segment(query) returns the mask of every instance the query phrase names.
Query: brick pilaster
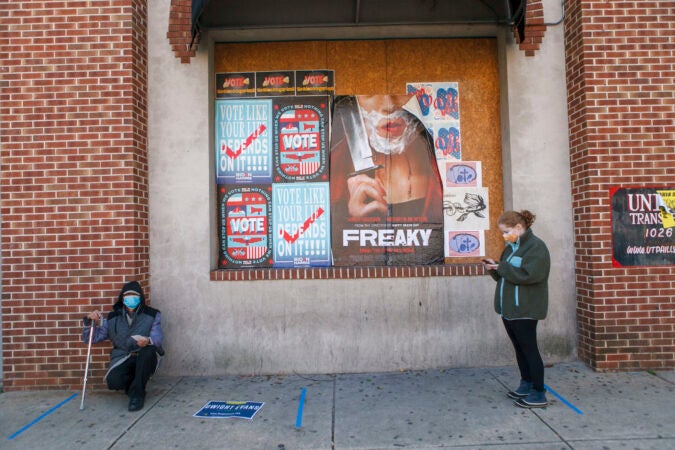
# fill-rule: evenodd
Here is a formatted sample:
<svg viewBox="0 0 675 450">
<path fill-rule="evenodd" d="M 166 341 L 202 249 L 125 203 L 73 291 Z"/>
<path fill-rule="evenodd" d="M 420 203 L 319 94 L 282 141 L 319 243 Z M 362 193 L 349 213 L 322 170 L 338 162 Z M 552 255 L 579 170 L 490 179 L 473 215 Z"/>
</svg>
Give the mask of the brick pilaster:
<svg viewBox="0 0 675 450">
<path fill-rule="evenodd" d="M 109 308 L 123 282 L 135 278 L 148 288 L 149 263 L 148 232 L 147 103 L 147 0 L 75 0 L 66 2 L 4 2 L 0 11 L 2 23 L 2 91 L 0 95 L 2 265 L 3 384 L 6 390 L 60 388 L 75 388 L 82 383 L 87 345 L 80 343 L 81 317 L 94 308 Z M 100 384 L 109 347 L 99 345 L 93 352 L 91 385 Z"/>
<path fill-rule="evenodd" d="M 566 6 L 565 34 L 571 165 L 575 234 L 578 336 L 580 358 L 598 370 L 618 370 L 675 367 L 675 266 L 614 268 L 611 263 L 612 249 L 611 213 L 609 189 L 614 186 L 673 186 L 675 131 L 674 49 L 672 45 L 674 22 L 671 1 L 637 2 L 609 2 L 593 0 L 567 1 Z"/>
</svg>

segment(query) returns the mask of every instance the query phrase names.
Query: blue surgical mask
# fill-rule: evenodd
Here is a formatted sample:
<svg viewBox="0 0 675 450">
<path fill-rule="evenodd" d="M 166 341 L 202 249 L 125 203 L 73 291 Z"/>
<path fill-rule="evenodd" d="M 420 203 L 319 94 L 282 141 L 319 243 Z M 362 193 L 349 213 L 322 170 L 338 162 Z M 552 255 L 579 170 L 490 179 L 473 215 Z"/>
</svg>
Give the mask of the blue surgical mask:
<svg viewBox="0 0 675 450">
<path fill-rule="evenodd" d="M 124 305 L 129 308 L 131 309 L 135 309 L 139 305 L 141 300 L 140 296 L 125 296 L 123 300 Z"/>
</svg>

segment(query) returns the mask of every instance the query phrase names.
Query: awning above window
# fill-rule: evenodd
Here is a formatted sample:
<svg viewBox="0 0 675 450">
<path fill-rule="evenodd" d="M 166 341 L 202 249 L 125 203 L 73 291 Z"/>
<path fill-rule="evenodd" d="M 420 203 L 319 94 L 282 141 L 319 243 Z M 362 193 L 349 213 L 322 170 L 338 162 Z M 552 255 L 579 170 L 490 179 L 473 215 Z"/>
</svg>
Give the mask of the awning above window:
<svg viewBox="0 0 675 450">
<path fill-rule="evenodd" d="M 523 21 L 526 0 L 248 0 L 237 1 L 227 0 L 192 0 L 192 17 L 193 33 L 208 29 L 228 29 L 294 27 L 385 25 L 464 24 L 493 24 L 517 26 Z"/>
</svg>

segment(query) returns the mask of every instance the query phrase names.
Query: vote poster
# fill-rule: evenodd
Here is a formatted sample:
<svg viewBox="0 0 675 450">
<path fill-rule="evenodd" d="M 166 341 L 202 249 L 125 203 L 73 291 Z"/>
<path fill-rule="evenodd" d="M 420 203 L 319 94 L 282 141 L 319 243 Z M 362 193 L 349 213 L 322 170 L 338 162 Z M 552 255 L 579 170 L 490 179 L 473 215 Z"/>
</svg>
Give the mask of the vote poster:
<svg viewBox="0 0 675 450">
<path fill-rule="evenodd" d="M 296 183 L 274 183 L 272 191 L 274 250 L 274 267 L 308 267 L 331 266 L 330 217 L 329 186 L 327 182 L 321 183 Z"/>
<path fill-rule="evenodd" d="M 238 186 L 230 187 L 220 186 L 218 198 L 219 212 L 219 231 L 220 239 L 219 266 L 223 268 L 262 267 L 270 266 L 272 262 L 272 210 L 271 185 L 260 185 L 258 186 Z"/>
<path fill-rule="evenodd" d="M 675 213 L 675 187 L 617 187 L 610 190 L 612 213 L 612 262 L 615 267 L 675 265 L 675 221 L 673 217 Z"/>
<path fill-rule="evenodd" d="M 272 120 L 272 99 L 227 99 L 215 101 L 216 124 L 215 131 L 216 180 L 217 184 L 250 184 L 271 183 L 273 169 Z"/>
<path fill-rule="evenodd" d="M 335 87 L 334 71 L 330 70 L 298 70 L 295 75 L 296 83 L 296 95 L 328 95 L 333 96 Z"/>
<path fill-rule="evenodd" d="M 443 226 L 442 183 L 437 166 L 429 133 L 418 118 L 403 108 L 410 99 L 406 95 L 390 96 L 375 95 L 335 97 L 330 156 L 330 185 L 332 220 L 331 226 L 334 266 L 373 265 L 423 265 L 443 263 Z"/>
<path fill-rule="evenodd" d="M 295 80 L 295 71 L 278 71 L 276 72 L 256 72 L 256 97 L 273 97 L 280 96 L 295 95 L 296 91 Z"/>
<path fill-rule="evenodd" d="M 255 96 L 255 72 L 240 72 L 238 73 L 216 73 L 215 77 L 216 81 L 216 98 L 230 98 L 253 97 Z"/>
<path fill-rule="evenodd" d="M 329 96 L 304 96 L 302 97 L 285 97 L 274 100 L 274 133 L 274 182 L 313 181 L 328 181 L 328 143 L 327 126 L 329 114 Z"/>
</svg>

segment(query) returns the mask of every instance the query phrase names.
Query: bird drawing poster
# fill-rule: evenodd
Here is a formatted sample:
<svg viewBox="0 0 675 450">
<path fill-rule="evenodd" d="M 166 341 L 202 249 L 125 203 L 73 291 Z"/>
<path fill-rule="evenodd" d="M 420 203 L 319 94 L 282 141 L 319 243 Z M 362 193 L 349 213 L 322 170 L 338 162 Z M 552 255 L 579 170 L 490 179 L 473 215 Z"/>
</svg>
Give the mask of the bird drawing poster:
<svg viewBox="0 0 675 450">
<path fill-rule="evenodd" d="M 465 188 L 451 188 L 446 190 L 443 201 L 444 217 L 444 227 L 446 231 L 471 230 L 485 230 L 489 229 L 489 206 L 488 189 L 485 187 L 467 187 Z"/>
</svg>

